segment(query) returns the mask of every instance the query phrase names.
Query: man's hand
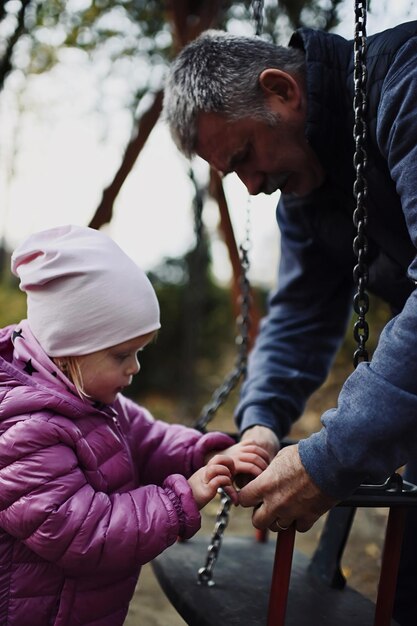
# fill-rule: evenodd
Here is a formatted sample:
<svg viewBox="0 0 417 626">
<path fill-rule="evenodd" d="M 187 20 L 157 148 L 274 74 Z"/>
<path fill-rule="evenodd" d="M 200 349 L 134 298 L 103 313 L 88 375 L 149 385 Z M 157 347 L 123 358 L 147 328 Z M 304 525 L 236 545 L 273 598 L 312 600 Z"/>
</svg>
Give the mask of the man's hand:
<svg viewBox="0 0 417 626">
<path fill-rule="evenodd" d="M 305 470 L 301 462 L 298 451 L 298 446 L 294 445 L 282 449 L 263 473 L 244 487 L 239 493 L 239 503 L 245 507 L 255 506 L 252 519 L 255 527 L 261 529 L 269 528 L 273 531 L 278 531 L 277 524 L 283 528 L 289 527 L 294 521 L 299 532 L 307 532 L 320 516 L 335 505 L 337 501 L 322 493 L 319 488 L 315 485 Z"/>
</svg>

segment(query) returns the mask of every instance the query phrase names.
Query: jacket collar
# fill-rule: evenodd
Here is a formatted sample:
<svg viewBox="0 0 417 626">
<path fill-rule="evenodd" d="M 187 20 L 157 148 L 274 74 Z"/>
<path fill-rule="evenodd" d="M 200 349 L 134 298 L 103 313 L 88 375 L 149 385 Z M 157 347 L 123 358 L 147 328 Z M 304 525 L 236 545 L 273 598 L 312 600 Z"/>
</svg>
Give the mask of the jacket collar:
<svg viewBox="0 0 417 626">
<path fill-rule="evenodd" d="M 46 354 L 32 333 L 27 320 L 22 320 L 19 324 L 10 326 L 0 331 L 0 416 L 7 416 L 18 413 L 24 408 L 25 412 L 47 409 L 57 411 L 66 416 L 74 418 L 90 414 L 105 413 L 109 418 L 116 413 L 111 406 L 103 405 L 91 400 L 80 398 L 75 387 Z"/>
<path fill-rule="evenodd" d="M 306 28 L 300 28 L 292 36 L 288 45 L 301 49 L 305 52 L 306 64 L 307 114 L 305 131 L 307 139 L 317 155 L 326 171 L 334 167 L 334 160 L 340 145 L 351 145 L 353 154 L 353 141 L 351 129 L 351 124 L 353 125 L 352 102 L 347 84 L 351 79 L 353 87 L 352 64 L 353 49 L 352 42 L 337 35 Z M 347 125 L 346 120 L 351 118 L 352 122 Z M 322 141 L 325 136 L 327 141 Z"/>
</svg>

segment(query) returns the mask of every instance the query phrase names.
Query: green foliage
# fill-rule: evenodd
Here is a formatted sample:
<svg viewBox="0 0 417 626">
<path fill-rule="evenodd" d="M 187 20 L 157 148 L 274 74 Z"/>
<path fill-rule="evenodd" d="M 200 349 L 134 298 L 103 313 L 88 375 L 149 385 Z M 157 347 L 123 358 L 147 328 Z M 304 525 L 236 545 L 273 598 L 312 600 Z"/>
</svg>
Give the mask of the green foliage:
<svg viewBox="0 0 417 626">
<path fill-rule="evenodd" d="M 49 71 L 62 60 L 75 51 L 81 61 L 89 60 L 102 68 L 103 78 L 113 76 L 124 76 L 131 89 L 130 101 L 125 104 L 134 111 L 140 97 L 146 90 L 160 88 L 164 70 L 175 53 L 168 10 L 165 3 L 157 0 L 86 0 L 82 2 L 67 2 L 63 0 L 46 0 L 42 2 L 25 0 L 24 34 L 15 32 L 19 41 L 13 59 L 14 66 L 28 74 L 38 74 Z M 279 43 L 286 43 L 290 32 L 298 26 L 307 25 L 328 30 L 337 23 L 337 8 L 341 0 L 330 0 L 324 3 L 320 0 L 282 0 L 278 2 L 265 2 L 263 36 Z M 249 0 L 234 2 L 227 0 L 222 3 L 213 27 L 234 30 L 238 21 L 247 33 L 255 32 L 252 4 Z M 0 21 L 12 20 L 21 2 L 8 2 L 0 15 Z M 188 19 L 193 20 L 193 6 L 190 2 Z M 194 6 L 199 10 L 201 4 L 197 1 Z"/>
<path fill-rule="evenodd" d="M 279 5 L 278 12 L 284 11 L 288 18 L 290 23 L 293 28 L 298 28 L 303 26 L 315 28 L 328 31 L 335 27 L 339 23 L 337 9 L 343 0 L 332 0 L 328 2 L 323 2 L 312 0 L 280 0 L 277 4 Z M 270 13 L 268 22 L 273 24 L 273 17 Z"/>
<path fill-rule="evenodd" d="M 221 384 L 234 365 L 237 355 L 235 340 L 238 331 L 233 311 L 230 290 L 215 283 L 207 270 L 205 294 L 198 321 L 192 308 L 187 313 L 187 295 L 189 291 L 187 263 L 185 258 L 166 260 L 149 275 L 156 290 L 160 304 L 162 327 L 154 343 L 147 347 L 140 356 L 141 371 L 127 391 L 128 395 L 148 405 L 148 398 L 152 398 L 152 409 L 155 414 L 155 406 L 160 408 L 160 417 L 166 419 L 167 411 L 164 398 L 175 399 L 176 404 L 182 407 L 182 414 L 176 418 L 192 424 L 217 387 Z M 0 284 L 0 327 L 19 321 L 26 316 L 26 296 L 17 288 L 17 282 L 9 277 Z M 380 333 L 391 315 L 389 306 L 371 295 L 369 312 L 367 316 L 370 329 L 368 348 L 371 357 L 377 344 Z M 337 365 L 348 372 L 353 371 L 352 358 L 356 347 L 352 329 L 357 316 L 353 315 L 342 346 L 337 356 Z M 220 408 L 217 418 L 221 420 L 227 419 L 233 428 L 231 415 L 238 398 L 238 390 L 234 390 L 224 408 Z M 255 288 L 254 295 L 263 314 L 265 312 L 266 292 Z M 189 330 L 195 341 L 195 350 L 190 361 L 185 354 L 189 341 Z"/>
<path fill-rule="evenodd" d="M 26 295 L 18 289 L 16 283 L 6 282 L 8 283 L 3 282 L 0 286 L 0 327 L 3 327 L 13 323 L 17 323 L 22 319 L 26 317 Z"/>
<path fill-rule="evenodd" d="M 236 358 L 235 337 L 237 333 L 236 321 L 233 313 L 230 289 L 220 286 L 213 281 L 206 267 L 206 286 L 201 309 L 197 314 L 193 307 L 194 299 L 188 299 L 189 289 L 186 258 L 166 260 L 150 274 L 160 302 L 162 327 L 154 343 L 147 347 L 140 356 L 141 371 L 128 392 L 132 398 L 151 393 L 175 397 L 184 402 L 188 399 L 185 394 L 192 396 L 193 409 L 205 401 Z M 26 296 L 18 289 L 16 280 L 8 275 L 0 285 L 0 327 L 15 323 L 26 317 Z M 190 330 L 195 344 L 191 359 L 187 357 L 186 353 L 190 343 Z"/>
<path fill-rule="evenodd" d="M 140 374 L 134 381 L 128 392 L 131 397 L 140 398 L 156 393 L 176 398 L 183 410 L 183 416 L 194 416 L 198 413 L 235 362 L 237 355 L 235 340 L 238 330 L 233 310 L 230 289 L 222 287 L 215 283 L 206 266 L 204 280 L 204 296 L 199 305 L 199 298 L 189 298 L 190 292 L 187 263 L 186 259 L 168 259 L 150 274 L 150 278 L 156 290 L 160 302 L 162 327 L 154 344 L 147 347 L 140 356 L 141 368 Z M 256 295 L 259 301 L 266 302 L 266 294 L 257 290 Z M 195 296 L 195 287 L 192 292 Z"/>
</svg>

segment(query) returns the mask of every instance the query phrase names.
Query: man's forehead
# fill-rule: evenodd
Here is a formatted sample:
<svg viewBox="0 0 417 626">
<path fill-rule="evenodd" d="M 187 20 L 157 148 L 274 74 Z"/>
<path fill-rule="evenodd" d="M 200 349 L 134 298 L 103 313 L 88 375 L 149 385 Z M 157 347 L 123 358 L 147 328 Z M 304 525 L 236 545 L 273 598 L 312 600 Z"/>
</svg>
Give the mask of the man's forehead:
<svg viewBox="0 0 417 626">
<path fill-rule="evenodd" d="M 239 129 L 234 121 L 229 120 L 220 114 L 212 113 L 200 113 L 197 122 L 197 132 L 196 153 L 218 170 L 226 173 L 230 167 L 230 163 L 234 155 L 239 148 L 243 140 L 240 136 Z"/>
</svg>

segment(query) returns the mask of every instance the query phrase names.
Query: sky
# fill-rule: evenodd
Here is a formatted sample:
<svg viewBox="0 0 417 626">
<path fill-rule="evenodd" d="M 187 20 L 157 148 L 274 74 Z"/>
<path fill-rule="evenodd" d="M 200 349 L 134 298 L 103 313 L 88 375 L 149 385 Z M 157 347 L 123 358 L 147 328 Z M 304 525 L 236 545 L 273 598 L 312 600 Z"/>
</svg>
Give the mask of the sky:
<svg viewBox="0 0 417 626">
<path fill-rule="evenodd" d="M 88 68 L 70 64 L 65 67 L 56 67 L 49 75 L 37 76 L 27 84 L 18 75 L 11 78 L 0 99 L 0 232 L 11 249 L 32 232 L 64 223 L 88 224 L 100 200 L 103 188 L 112 180 L 130 132 L 129 119 L 123 111 L 114 110 L 110 116 L 102 116 L 94 107 L 96 85 L 92 80 Z M 164 123 L 160 122 L 154 129 L 117 198 L 112 223 L 105 229 L 134 260 L 146 270 L 151 269 L 167 256 L 180 256 L 193 246 L 192 185 L 188 177 L 189 163 L 177 150 Z M 270 283 L 275 274 L 278 251 L 278 234 L 275 222 L 276 194 L 269 196 L 262 195 L 251 199 L 251 255 L 256 258 L 251 277 L 260 284 Z M 238 242 L 245 236 L 248 194 L 240 181 L 233 174 L 224 183 Z M 222 281 L 230 280 L 230 272 L 227 251 L 217 235 L 218 210 L 212 201 L 204 207 L 204 221 L 212 236 L 215 275 Z M 206 163 L 197 158 L 193 165 L 203 178 L 207 170 Z M 19 100 L 25 107 L 19 112 Z"/>
<path fill-rule="evenodd" d="M 26 83 L 19 74 L 10 77 L 0 97 L 0 234 L 11 249 L 32 232 L 64 223 L 87 224 L 100 200 L 102 190 L 112 179 L 130 132 L 129 117 L 118 106 L 113 95 L 123 90 L 123 84 L 115 82 L 106 85 L 107 93 L 102 93 L 103 86 L 87 67 L 80 65 L 76 57 L 69 55 L 66 62 L 56 67 L 48 74 L 37 76 Z M 156 126 L 123 187 L 116 202 L 112 224 L 105 229 L 136 262 L 148 271 L 168 256 L 180 256 L 193 246 L 192 187 L 187 175 L 188 163 L 174 145 L 164 124 L 160 122 Z M 275 220 L 275 207 L 280 195 L 277 191 L 273 196 L 259 195 L 250 199 L 251 267 L 249 276 L 254 283 L 271 286 L 275 283 L 279 244 L 279 235 Z M 415 2 L 377 2 L 373 1 L 367 24 L 368 34 L 417 17 Z M 225 179 L 225 189 L 237 240 L 242 241 L 245 235 L 248 195 L 242 183 L 232 174 Z M 230 267 L 226 250 L 217 233 L 218 210 L 212 201 L 204 207 L 204 220 L 213 240 L 214 271 L 219 280 L 226 282 L 230 279 Z M 336 31 L 350 39 L 353 34 L 353 1 L 341 5 L 342 22 Z M 98 95 L 108 101 L 111 115 L 104 115 L 96 108 Z M 206 165 L 198 158 L 194 164 L 197 172 L 204 177 Z"/>
</svg>

